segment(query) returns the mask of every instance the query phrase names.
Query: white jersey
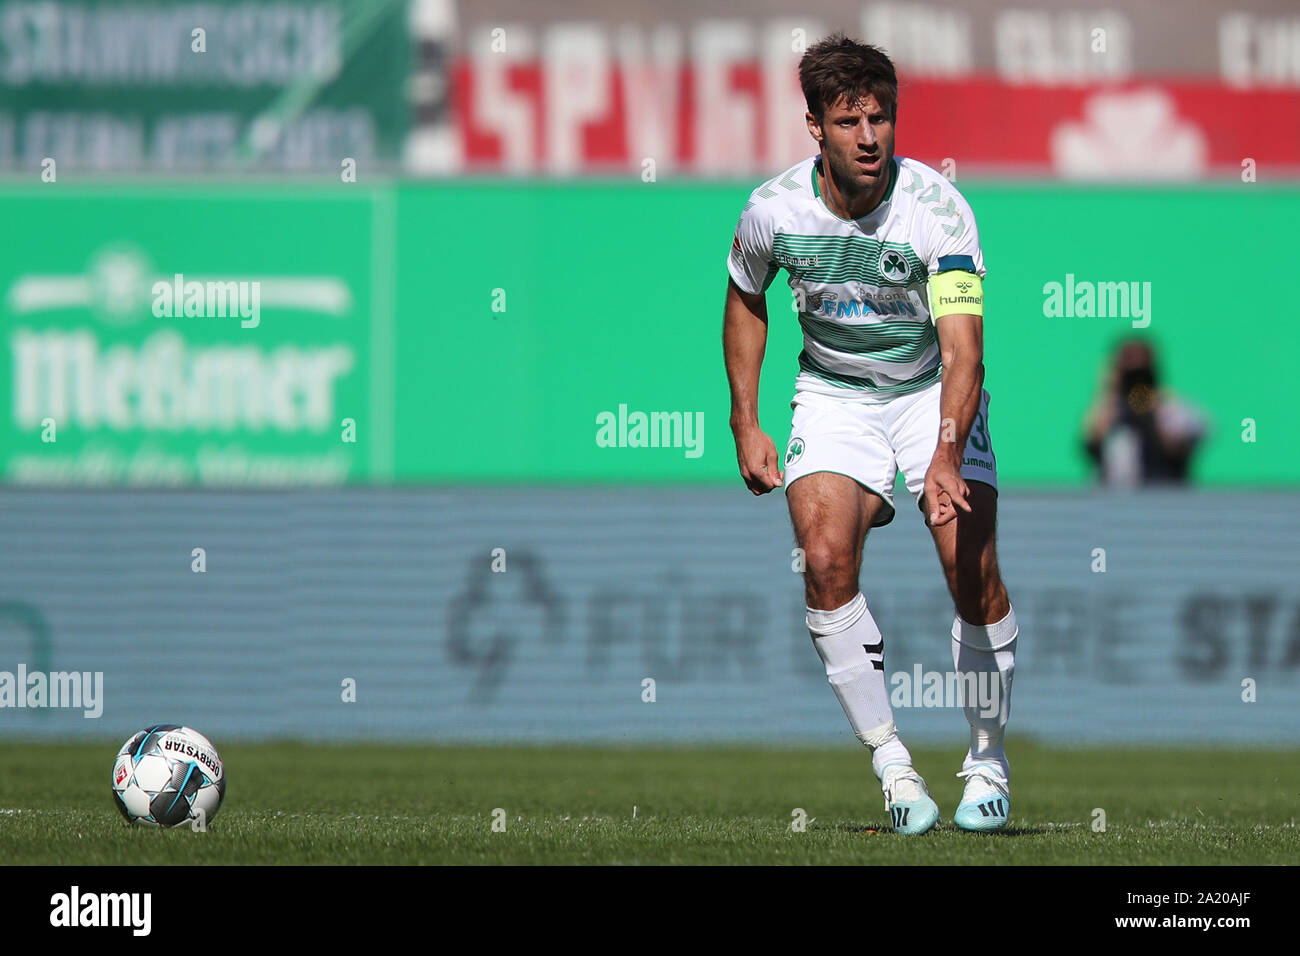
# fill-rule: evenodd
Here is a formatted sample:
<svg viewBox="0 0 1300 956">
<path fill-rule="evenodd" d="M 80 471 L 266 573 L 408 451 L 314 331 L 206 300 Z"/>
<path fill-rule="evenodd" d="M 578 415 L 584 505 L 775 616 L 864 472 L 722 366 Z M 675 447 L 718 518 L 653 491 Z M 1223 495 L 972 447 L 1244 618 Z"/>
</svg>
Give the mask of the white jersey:
<svg viewBox="0 0 1300 956">
<path fill-rule="evenodd" d="M 880 403 L 924 388 L 942 378 L 936 328 L 930 317 L 927 289 L 928 276 L 951 268 L 985 275 L 975 220 L 968 204 L 948 179 L 928 166 L 908 158 L 894 158 L 889 188 L 881 205 L 860 220 L 842 220 L 823 202 L 814 173 L 821 156 L 807 159 L 754 190 L 740 218 L 728 262 L 729 275 L 743 292 L 764 293 L 781 267 L 787 271 L 805 337 L 796 389 L 859 402 Z"/>
</svg>

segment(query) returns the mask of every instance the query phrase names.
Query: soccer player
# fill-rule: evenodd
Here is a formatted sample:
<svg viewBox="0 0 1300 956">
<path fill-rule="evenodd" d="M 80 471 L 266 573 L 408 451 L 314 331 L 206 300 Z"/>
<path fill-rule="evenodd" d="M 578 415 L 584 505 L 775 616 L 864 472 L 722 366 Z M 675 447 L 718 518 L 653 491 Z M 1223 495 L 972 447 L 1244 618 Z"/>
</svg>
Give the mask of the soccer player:
<svg viewBox="0 0 1300 956">
<path fill-rule="evenodd" d="M 894 518 L 893 486 L 899 468 L 929 527 L 955 608 L 951 645 L 971 741 L 959 775 L 966 783 L 953 822 L 967 831 L 1004 829 L 1010 815 L 1009 768 L 1004 748 L 1018 631 L 1013 610 L 999 573 L 995 547 L 997 481 L 984 382 L 982 330 L 984 265 L 974 217 L 967 202 L 944 176 L 915 160 L 894 156 L 898 93 L 895 69 L 883 51 L 836 33 L 809 48 L 799 64 L 807 127 L 821 151 L 754 190 L 738 224 L 729 259 L 723 340 L 731 397 L 731 421 L 741 476 L 756 496 L 784 487 L 798 546 L 804 551 L 807 625 L 832 687 L 858 739 L 869 749 L 895 832 L 922 834 L 939 822 L 939 812 L 896 729 L 885 680 L 884 641 L 858 585 L 868 530 Z M 766 291 L 780 269 L 787 271 L 804 335 L 794 398 L 791 435 L 783 463 L 758 421 L 758 387 L 767 334 Z"/>
</svg>

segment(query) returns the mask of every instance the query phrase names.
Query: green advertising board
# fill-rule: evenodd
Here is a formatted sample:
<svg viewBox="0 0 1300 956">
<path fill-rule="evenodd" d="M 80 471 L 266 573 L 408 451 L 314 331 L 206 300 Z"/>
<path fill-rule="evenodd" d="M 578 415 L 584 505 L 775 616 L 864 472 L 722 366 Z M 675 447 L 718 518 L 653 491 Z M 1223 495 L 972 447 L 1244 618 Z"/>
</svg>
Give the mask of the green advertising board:
<svg viewBox="0 0 1300 956">
<path fill-rule="evenodd" d="M 749 184 L 633 182 L 582 185 L 532 182 L 409 186 L 401 191 L 398 322 L 402 344 L 397 403 L 398 474 L 452 480 L 738 482 L 720 344 L 726 256 Z M 1177 393 L 1203 411 L 1212 430 L 1192 468 L 1197 482 L 1224 486 L 1300 484 L 1300 466 L 1283 415 L 1296 395 L 1289 357 L 1300 351 L 1300 317 L 1279 262 L 1295 244 L 1292 225 L 1300 214 L 1300 189 L 1253 184 L 1195 187 L 1082 187 L 960 183 L 977 217 L 987 267 L 985 337 L 991 431 L 1002 483 L 1084 485 L 1092 479 L 1080 438 L 1081 422 L 1116 343 L 1127 335 L 1148 337 L 1158 346 L 1162 376 Z M 783 271 L 768 290 L 769 336 L 761 383 L 761 426 L 785 449 L 801 333 Z M 1076 282 L 1149 282 L 1150 324 L 1124 317 L 1052 317 L 1044 287 Z M 598 416 L 621 413 L 702 414 L 702 455 L 683 448 L 602 447 Z M 429 427 L 429 403 L 439 408 L 441 428 Z"/>
<path fill-rule="evenodd" d="M 29 484 L 311 484 L 417 482 L 737 483 L 720 336 L 727 250 L 748 187 L 741 184 L 479 182 L 163 186 L 11 185 L 1 188 L 0 307 L 7 353 L 0 389 L 4 480 Z M 1289 358 L 1300 350 L 1300 328 L 1278 267 L 1300 208 L 1300 188 L 1080 188 L 962 184 L 978 218 L 988 271 L 985 333 L 991 431 L 1003 484 L 1083 485 L 1091 480 L 1079 429 L 1108 355 L 1122 337 L 1141 334 L 1158 344 L 1162 374 L 1210 422 L 1211 434 L 1193 469 L 1197 483 L 1227 486 L 1300 484 L 1300 467 L 1282 413 L 1295 393 Z M 784 447 L 801 332 L 781 280 L 769 289 L 769 340 L 761 387 L 761 425 Z M 1149 324 L 1139 329 L 1129 317 L 1053 316 L 1047 300 L 1051 283 L 1148 282 Z M 205 297 L 192 316 L 165 306 L 190 281 L 261 290 L 257 325 Z M 636 417 L 657 415 L 678 440 L 636 448 Z"/>
<path fill-rule="evenodd" d="M 373 396 L 377 356 L 391 356 L 391 341 L 373 350 L 371 337 L 386 334 L 390 317 L 374 285 L 374 228 L 386 209 L 385 195 L 343 190 L 164 190 L 135 187 L 108 190 L 55 187 L 33 194 L 4 196 L 8 219 L 3 259 L 6 348 L 5 477 L 23 484 L 231 485 L 338 484 L 356 477 L 388 475 L 390 464 L 374 443 L 384 432 L 367 416 L 385 405 Z"/>
</svg>

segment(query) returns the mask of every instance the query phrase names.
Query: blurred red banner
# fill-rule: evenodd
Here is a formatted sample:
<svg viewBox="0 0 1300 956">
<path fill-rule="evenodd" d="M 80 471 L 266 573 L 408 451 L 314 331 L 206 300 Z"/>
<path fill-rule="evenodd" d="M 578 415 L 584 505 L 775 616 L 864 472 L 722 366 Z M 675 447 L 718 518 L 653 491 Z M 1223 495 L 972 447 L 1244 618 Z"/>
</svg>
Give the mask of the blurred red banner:
<svg viewBox="0 0 1300 956">
<path fill-rule="evenodd" d="M 453 65 L 452 106 L 464 167 L 471 170 L 549 173 L 680 173 L 713 177 L 774 173 L 815 151 L 804 124 L 804 104 L 792 69 L 777 75 L 755 62 L 728 65 L 721 73 L 690 64 L 658 72 L 612 64 L 589 67 L 524 61 L 483 66 L 483 60 L 462 59 Z M 1193 179 L 1212 176 L 1293 175 L 1300 167 L 1300 89 L 1238 90 L 1215 82 L 1142 79 L 1110 84 L 1068 86 L 1012 84 L 993 77 L 901 80 L 897 152 L 964 175 L 1002 172 L 1079 179 Z"/>
</svg>

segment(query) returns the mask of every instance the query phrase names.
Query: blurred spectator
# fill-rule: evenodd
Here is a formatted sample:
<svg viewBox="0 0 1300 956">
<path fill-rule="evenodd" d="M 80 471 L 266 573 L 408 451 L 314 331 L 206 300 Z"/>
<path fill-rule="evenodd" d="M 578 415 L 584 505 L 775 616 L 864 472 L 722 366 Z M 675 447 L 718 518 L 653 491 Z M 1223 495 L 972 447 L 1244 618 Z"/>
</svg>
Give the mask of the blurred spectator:
<svg viewBox="0 0 1300 956">
<path fill-rule="evenodd" d="M 1199 410 L 1160 387 L 1155 352 L 1149 341 L 1131 340 L 1121 343 L 1084 422 L 1084 444 L 1103 484 L 1114 487 L 1186 483 L 1193 454 L 1208 431 L 1205 419 Z"/>
</svg>

